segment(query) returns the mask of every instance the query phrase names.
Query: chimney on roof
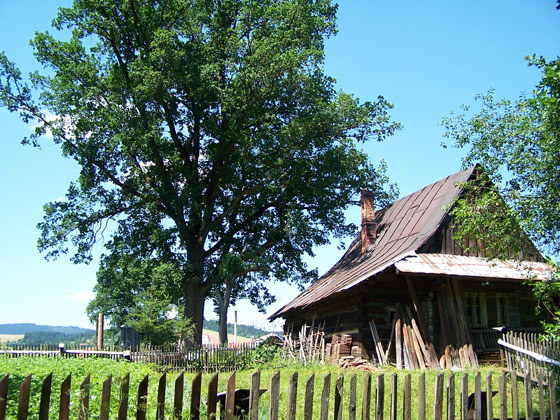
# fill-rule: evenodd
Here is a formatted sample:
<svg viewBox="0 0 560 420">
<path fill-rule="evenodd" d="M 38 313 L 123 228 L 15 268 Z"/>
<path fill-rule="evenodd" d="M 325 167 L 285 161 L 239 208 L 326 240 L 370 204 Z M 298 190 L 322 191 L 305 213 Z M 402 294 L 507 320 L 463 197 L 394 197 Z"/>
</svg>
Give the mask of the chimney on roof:
<svg viewBox="0 0 560 420">
<path fill-rule="evenodd" d="M 376 238 L 376 230 L 377 226 L 375 222 L 374 197 L 373 193 L 366 188 L 364 188 L 361 193 L 361 246 L 362 253 L 366 252 L 369 246 L 375 242 Z"/>
</svg>

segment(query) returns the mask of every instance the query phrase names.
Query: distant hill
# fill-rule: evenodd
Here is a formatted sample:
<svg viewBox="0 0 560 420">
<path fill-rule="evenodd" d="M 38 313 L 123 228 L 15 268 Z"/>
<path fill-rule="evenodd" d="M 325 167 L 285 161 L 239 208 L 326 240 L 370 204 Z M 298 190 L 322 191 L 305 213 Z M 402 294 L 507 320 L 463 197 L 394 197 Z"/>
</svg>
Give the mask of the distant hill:
<svg viewBox="0 0 560 420">
<path fill-rule="evenodd" d="M 12 334 L 23 335 L 27 333 L 42 332 L 55 332 L 65 334 L 80 334 L 93 331 L 95 330 L 91 329 L 77 327 L 69 326 L 60 326 L 40 325 L 32 323 L 22 323 L 20 324 L 0 324 L 0 334 Z"/>
<path fill-rule="evenodd" d="M 269 332 L 249 325 L 237 324 L 237 333 L 239 337 L 245 337 L 249 338 L 254 337 L 256 338 L 268 334 Z M 217 320 L 204 320 L 203 327 L 204 328 L 211 331 L 218 331 L 218 325 L 219 325 Z M 234 334 L 234 325 L 229 323 L 228 322 L 227 327 L 228 334 Z"/>
</svg>

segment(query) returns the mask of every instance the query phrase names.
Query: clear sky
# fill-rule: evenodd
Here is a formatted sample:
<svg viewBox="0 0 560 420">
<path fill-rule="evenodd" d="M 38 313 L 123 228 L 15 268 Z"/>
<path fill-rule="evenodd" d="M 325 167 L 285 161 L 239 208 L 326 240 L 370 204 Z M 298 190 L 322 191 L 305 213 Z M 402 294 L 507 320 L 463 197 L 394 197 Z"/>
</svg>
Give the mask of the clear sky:
<svg viewBox="0 0 560 420">
<path fill-rule="evenodd" d="M 398 183 L 402 196 L 460 170 L 462 151 L 441 147 L 441 119 L 462 104 L 472 104 L 474 95 L 495 88 L 497 97 L 515 98 L 523 91 L 530 91 L 540 79 L 539 70 L 526 66 L 525 56 L 535 54 L 554 60 L 560 52 L 560 15 L 554 0 L 513 1 L 509 0 L 429 1 L 346 0 L 341 2 L 338 16 L 339 34 L 326 43 L 326 73 L 335 77 L 339 88 L 354 94 L 364 101 L 382 95 L 396 106 L 391 115 L 404 126 L 403 130 L 384 142 L 365 146 L 373 163 L 385 158 L 391 179 Z M 16 115 L 0 108 L 0 323 L 30 322 L 91 327 L 84 311 L 95 283 L 96 261 L 88 266 L 72 264 L 67 257 L 48 263 L 37 250 L 37 223 L 42 220 L 42 204 L 64 196 L 69 183 L 79 173 L 76 164 L 63 158 L 50 139 L 46 138 L 41 150 L 20 146 L 20 141 L 31 129 L 21 123 Z M 37 68 L 28 43 L 35 31 L 48 29 L 59 5 L 69 5 L 70 1 L 0 0 L 0 49 L 26 73 Z M 334 264 L 343 252 L 334 245 L 319 248 L 309 264 L 323 273 Z M 265 326 L 265 317 L 244 303 L 237 306 L 239 323 Z M 269 315 L 297 294 L 297 290 L 280 284 L 270 284 L 279 301 L 269 308 Z M 359 210 L 348 210 L 348 217 L 359 224 Z M 209 301 L 207 313 L 213 318 Z"/>
</svg>

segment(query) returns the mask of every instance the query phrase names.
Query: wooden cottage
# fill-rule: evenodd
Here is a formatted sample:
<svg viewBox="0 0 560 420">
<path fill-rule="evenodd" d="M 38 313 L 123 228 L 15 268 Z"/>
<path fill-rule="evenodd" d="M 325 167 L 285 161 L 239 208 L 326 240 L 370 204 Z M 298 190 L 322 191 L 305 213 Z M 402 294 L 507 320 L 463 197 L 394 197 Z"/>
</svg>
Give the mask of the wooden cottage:
<svg viewBox="0 0 560 420">
<path fill-rule="evenodd" d="M 463 190 L 461 185 L 477 176 L 479 168 L 473 167 L 427 186 L 399 200 L 379 211 L 374 211 L 374 197 L 365 189 L 362 194 L 362 230 L 343 256 L 331 269 L 302 293 L 270 317 L 284 317 L 286 333 L 299 331 L 302 325 L 322 326 L 327 337 L 352 336 L 352 354 L 367 358 L 380 359 L 389 358 L 399 364 L 411 367 L 434 364 L 434 357 L 445 366 L 444 354 L 458 357 L 476 365 L 478 353 L 498 352 L 497 340 L 501 334 L 494 327 L 506 327 L 511 330 L 540 330 L 540 321 L 535 313 L 536 302 L 529 286 L 524 284 L 529 270 L 532 276 L 544 279 L 551 270 L 533 245 L 529 244 L 523 262 L 490 261 L 484 258 L 484 249 L 468 254 L 452 239 L 453 225 L 449 212 L 450 206 Z M 425 356 L 423 361 L 414 358 L 415 345 L 418 353 Z"/>
</svg>

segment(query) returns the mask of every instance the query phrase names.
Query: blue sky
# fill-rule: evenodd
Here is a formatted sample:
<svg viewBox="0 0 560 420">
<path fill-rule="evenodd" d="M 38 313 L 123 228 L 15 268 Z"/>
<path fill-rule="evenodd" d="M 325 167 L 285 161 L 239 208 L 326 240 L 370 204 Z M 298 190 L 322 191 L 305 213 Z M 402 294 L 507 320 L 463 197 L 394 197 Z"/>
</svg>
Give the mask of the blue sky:
<svg viewBox="0 0 560 420">
<path fill-rule="evenodd" d="M 401 1 L 353 0 L 341 2 L 338 16 L 339 34 L 326 42 L 326 73 L 336 78 L 340 89 L 354 94 L 364 101 L 382 95 L 396 106 L 391 114 L 403 125 L 403 130 L 384 142 L 367 144 L 365 148 L 374 163 L 383 157 L 388 165 L 390 178 L 399 184 L 401 195 L 405 195 L 460 169 L 462 150 L 441 148 L 441 119 L 462 104 L 472 104 L 474 95 L 495 88 L 497 97 L 515 98 L 523 91 L 530 91 L 540 79 L 539 70 L 526 66 L 525 56 L 537 54 L 553 60 L 560 52 L 560 15 L 554 0 L 512 1 L 501 0 L 439 1 Z M 29 322 L 63 325 L 90 326 L 84 310 L 95 283 L 96 261 L 88 266 L 72 264 L 67 257 L 48 263 L 37 250 L 37 223 L 41 221 L 43 204 L 63 196 L 70 181 L 76 178 L 78 171 L 76 164 L 61 157 L 58 149 L 47 137 L 41 150 L 21 146 L 19 142 L 31 130 L 14 115 L 0 108 L 0 235 L 0 323 Z M 4 17 L 0 30 L 0 49 L 26 73 L 37 68 L 28 42 L 35 30 L 47 30 L 58 6 L 69 5 L 70 1 L 2 0 L 0 4 L 0 15 Z M 309 263 L 323 274 L 344 252 L 334 244 L 319 249 Z M 242 302 L 237 308 L 239 323 L 265 326 L 264 316 Z M 268 311 L 273 312 L 297 294 L 297 290 L 278 284 L 270 284 L 279 299 Z M 359 222 L 358 208 L 347 211 L 349 219 Z M 209 301 L 207 313 L 212 315 Z"/>
</svg>

